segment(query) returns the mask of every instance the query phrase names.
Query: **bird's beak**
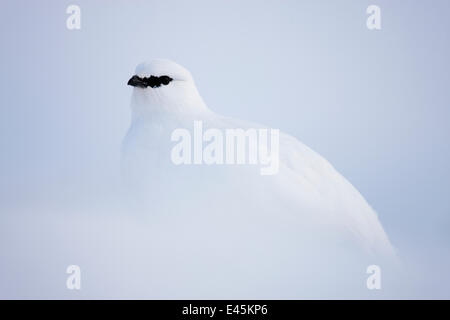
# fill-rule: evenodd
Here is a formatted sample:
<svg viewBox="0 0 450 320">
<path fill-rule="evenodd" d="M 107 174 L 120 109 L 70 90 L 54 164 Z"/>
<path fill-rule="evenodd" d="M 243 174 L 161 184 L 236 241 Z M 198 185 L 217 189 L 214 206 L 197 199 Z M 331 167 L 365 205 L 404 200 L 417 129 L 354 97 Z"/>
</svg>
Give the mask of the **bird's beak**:
<svg viewBox="0 0 450 320">
<path fill-rule="evenodd" d="M 132 87 L 146 88 L 147 86 L 147 85 L 142 79 L 135 75 L 128 81 L 127 85 L 134 86 Z"/>
</svg>

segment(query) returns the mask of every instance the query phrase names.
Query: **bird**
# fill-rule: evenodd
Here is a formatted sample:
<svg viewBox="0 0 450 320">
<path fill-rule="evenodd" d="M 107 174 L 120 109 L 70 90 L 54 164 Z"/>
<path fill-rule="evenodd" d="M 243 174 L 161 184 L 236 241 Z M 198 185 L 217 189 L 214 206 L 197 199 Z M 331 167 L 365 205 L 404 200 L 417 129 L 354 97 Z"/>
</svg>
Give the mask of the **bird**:
<svg viewBox="0 0 450 320">
<path fill-rule="evenodd" d="M 185 264 L 213 264 L 227 280 L 236 279 L 243 283 L 258 274 L 269 282 L 272 289 L 282 282 L 284 290 L 292 283 L 298 282 L 292 292 L 313 292 L 324 283 L 319 291 L 328 289 L 330 282 L 337 281 L 344 287 L 352 280 L 355 288 L 363 285 L 359 282 L 369 264 L 393 264 L 399 258 L 375 211 L 353 185 L 346 179 L 324 158 L 293 136 L 279 130 L 278 168 L 276 174 L 261 175 L 260 166 L 247 163 L 240 165 L 193 163 L 186 165 L 175 164 L 171 159 L 174 145 L 173 132 L 181 128 L 194 132 L 196 123 L 202 123 L 203 130 L 254 129 L 272 129 L 267 126 L 217 114 L 208 107 L 199 93 L 192 75 L 186 68 L 170 60 L 156 59 L 139 64 L 127 84 L 132 87 L 131 104 L 131 123 L 122 145 L 122 176 L 137 208 L 164 235 L 155 240 L 163 245 L 165 238 L 170 238 L 180 246 L 179 255 L 183 255 Z M 251 285 L 259 286 L 255 278 Z M 317 297 L 319 293 L 305 296 Z M 314 278 L 311 274 L 321 275 Z M 229 266 L 222 270 L 223 265 Z"/>
</svg>

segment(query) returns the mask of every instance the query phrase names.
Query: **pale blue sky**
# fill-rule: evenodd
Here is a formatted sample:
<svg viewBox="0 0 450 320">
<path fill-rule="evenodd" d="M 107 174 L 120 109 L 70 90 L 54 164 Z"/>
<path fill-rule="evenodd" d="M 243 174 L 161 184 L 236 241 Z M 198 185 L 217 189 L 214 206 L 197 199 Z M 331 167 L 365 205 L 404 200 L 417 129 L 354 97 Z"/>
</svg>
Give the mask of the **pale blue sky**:
<svg viewBox="0 0 450 320">
<path fill-rule="evenodd" d="M 87 181 L 94 185 L 116 169 L 121 140 L 128 126 L 130 88 L 125 85 L 138 62 L 155 58 L 170 58 L 185 66 L 192 72 L 200 92 L 211 109 L 219 113 L 261 123 L 290 133 L 321 154 L 355 185 L 376 210 L 392 241 L 402 253 L 425 270 L 441 273 L 440 279 L 423 280 L 430 291 L 448 297 L 450 256 L 450 149 L 449 145 L 450 49 L 448 38 L 450 3 L 446 1 L 329 1 L 132 1 L 79 1 L 4 1 L 0 13 L 2 49 L 0 53 L 1 70 L 0 161 L 0 210 L 3 215 L 11 214 L 17 206 L 30 201 L 52 202 L 48 194 L 59 189 L 70 190 Z M 81 31 L 66 30 L 66 6 L 77 3 L 82 9 Z M 366 9 L 371 3 L 381 6 L 382 31 L 369 31 L 366 27 Z"/>
</svg>

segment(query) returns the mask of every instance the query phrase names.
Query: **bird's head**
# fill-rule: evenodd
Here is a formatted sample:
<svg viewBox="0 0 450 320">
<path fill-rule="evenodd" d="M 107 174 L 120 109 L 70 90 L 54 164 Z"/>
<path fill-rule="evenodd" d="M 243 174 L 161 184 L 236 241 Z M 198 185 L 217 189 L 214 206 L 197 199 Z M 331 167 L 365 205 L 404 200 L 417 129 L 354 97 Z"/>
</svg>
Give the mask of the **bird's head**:
<svg viewBox="0 0 450 320">
<path fill-rule="evenodd" d="M 206 108 L 196 88 L 193 78 L 188 70 L 173 61 L 162 59 L 158 59 L 139 64 L 136 68 L 135 73 L 130 79 L 127 84 L 133 87 L 132 108 L 134 113 L 140 115 L 150 115 L 156 112 L 169 112 L 182 113 L 196 111 Z"/>
</svg>

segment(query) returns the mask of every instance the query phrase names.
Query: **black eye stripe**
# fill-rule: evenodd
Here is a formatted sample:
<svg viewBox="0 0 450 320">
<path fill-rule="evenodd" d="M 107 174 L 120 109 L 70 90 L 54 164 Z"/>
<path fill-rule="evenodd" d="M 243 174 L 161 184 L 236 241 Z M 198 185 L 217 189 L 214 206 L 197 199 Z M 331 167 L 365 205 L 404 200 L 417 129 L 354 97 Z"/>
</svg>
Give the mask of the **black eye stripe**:
<svg viewBox="0 0 450 320">
<path fill-rule="evenodd" d="M 155 77 L 156 76 L 144 77 L 145 78 L 137 77 L 142 81 L 147 85 L 153 88 L 159 87 L 162 85 L 167 85 L 173 80 L 171 77 L 164 75 L 163 76 Z"/>
</svg>

